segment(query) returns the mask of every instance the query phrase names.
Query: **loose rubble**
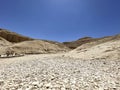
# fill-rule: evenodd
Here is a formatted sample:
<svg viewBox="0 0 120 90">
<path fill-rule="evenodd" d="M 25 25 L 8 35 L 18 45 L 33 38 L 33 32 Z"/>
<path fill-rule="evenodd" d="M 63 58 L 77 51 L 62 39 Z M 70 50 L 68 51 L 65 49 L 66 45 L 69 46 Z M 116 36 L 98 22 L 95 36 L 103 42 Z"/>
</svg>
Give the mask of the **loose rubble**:
<svg viewBox="0 0 120 90">
<path fill-rule="evenodd" d="M 82 60 L 73 58 L 65 57 L 61 57 L 57 56 L 53 57 L 41 57 L 38 55 L 39 57 L 34 58 L 28 57 L 27 61 L 23 59 L 17 60 L 8 64 L 8 63 L 1 64 L 3 63 L 1 61 L 0 63 L 0 90 L 120 90 L 120 60 L 104 60 L 106 59 L 98 60 Z M 11 59 L 8 60 L 12 60 L 12 57 Z"/>
</svg>

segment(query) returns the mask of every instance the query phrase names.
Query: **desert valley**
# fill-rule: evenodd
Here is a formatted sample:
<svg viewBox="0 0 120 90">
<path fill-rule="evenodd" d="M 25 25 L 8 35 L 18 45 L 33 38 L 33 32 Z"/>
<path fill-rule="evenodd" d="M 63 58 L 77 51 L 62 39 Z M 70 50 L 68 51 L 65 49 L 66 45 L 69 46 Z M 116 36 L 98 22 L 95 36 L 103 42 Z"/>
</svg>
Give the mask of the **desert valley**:
<svg viewBox="0 0 120 90">
<path fill-rule="evenodd" d="M 8 30 L 2 29 L 0 29 L 0 83 L 0 90 L 120 90 L 120 34 L 112 36 L 107 36 L 100 38 L 84 37 L 79 39 L 75 41 L 67 42 L 60 43 L 60 42 L 46 40 L 36 39 L 24 36 Z"/>
</svg>

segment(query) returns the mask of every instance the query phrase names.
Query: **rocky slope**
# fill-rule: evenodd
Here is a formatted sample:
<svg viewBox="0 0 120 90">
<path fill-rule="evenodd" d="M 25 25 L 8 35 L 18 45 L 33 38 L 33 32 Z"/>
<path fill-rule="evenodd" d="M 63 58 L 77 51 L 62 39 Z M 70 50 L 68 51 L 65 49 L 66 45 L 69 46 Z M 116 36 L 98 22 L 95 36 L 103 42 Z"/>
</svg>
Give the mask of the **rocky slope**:
<svg viewBox="0 0 120 90">
<path fill-rule="evenodd" d="M 0 38 L 0 54 L 4 53 L 6 48 L 11 45 L 13 44 L 1 37 Z"/>
<path fill-rule="evenodd" d="M 20 43 L 14 44 L 9 47 L 7 48 L 9 48 L 15 52 L 18 53 L 23 54 L 21 53 L 28 54 L 41 54 L 52 53 L 65 52 L 69 50 L 70 49 L 65 46 L 59 47 L 62 45 L 59 43 L 60 44 L 56 43 L 58 44 L 53 43 L 49 43 L 41 40 L 33 40 L 31 41 L 25 41 Z"/>
<path fill-rule="evenodd" d="M 63 44 L 72 49 L 74 49 L 82 45 L 87 43 L 92 43 L 93 46 L 93 43 L 96 45 L 97 44 L 103 43 L 108 41 L 115 40 L 120 38 L 120 35 L 119 34 L 114 36 L 105 36 L 105 37 L 101 37 L 101 38 L 84 37 L 74 41 L 71 41 L 71 42 L 63 42 Z M 94 42 L 92 43 L 92 42 Z"/>
<path fill-rule="evenodd" d="M 24 36 L 23 36 L 14 32 L 11 32 L 5 29 L 0 29 L 0 36 L 7 40 L 7 41 L 16 43 L 24 41 L 32 40 L 34 39 Z"/>
<path fill-rule="evenodd" d="M 13 43 L 11 43 L 3 38 L 1 36 L 0 39 L 0 48 L 1 46 L 5 47 L 3 46 L 8 46 L 12 44 Z"/>
<path fill-rule="evenodd" d="M 109 58 L 113 59 L 118 58 L 119 60 L 120 56 L 120 35 L 110 36 L 100 38 L 96 38 L 86 37 L 80 39 L 76 41 L 70 42 L 64 42 L 64 44 L 58 42 L 45 40 L 37 40 L 33 39 L 23 36 L 20 35 L 16 33 L 1 29 L 0 32 L 0 37 L 1 35 L 0 42 L 0 54 L 5 54 L 7 51 L 12 52 L 19 54 L 41 54 L 52 53 L 65 52 L 71 50 L 68 48 L 75 49 L 66 54 L 66 56 L 74 57 L 78 58 L 87 59 L 104 58 L 109 59 Z"/>
<path fill-rule="evenodd" d="M 101 58 L 112 59 L 120 59 L 120 35 L 116 35 L 114 36 L 101 38 L 101 39 L 87 43 L 82 45 L 75 49 L 71 51 L 66 55 L 71 56 L 78 58 L 89 59 L 94 59 L 98 58 L 97 59 Z"/>
<path fill-rule="evenodd" d="M 19 54 L 40 54 L 51 53 L 64 52 L 69 50 L 70 49 L 61 43 L 52 41 L 44 40 L 38 40 L 34 39 L 24 36 L 21 35 L 14 32 L 9 31 L 4 29 L 0 29 L 0 38 L 1 36 L 0 41 L 1 39 L 0 46 L 0 54 L 5 54 L 7 51 L 12 52 Z"/>
<path fill-rule="evenodd" d="M 62 43 L 71 49 L 74 49 L 78 47 L 83 44 L 91 42 L 97 40 L 97 39 L 89 37 L 83 37 L 85 38 L 81 38 L 75 41 L 68 42 L 64 42 Z"/>
</svg>

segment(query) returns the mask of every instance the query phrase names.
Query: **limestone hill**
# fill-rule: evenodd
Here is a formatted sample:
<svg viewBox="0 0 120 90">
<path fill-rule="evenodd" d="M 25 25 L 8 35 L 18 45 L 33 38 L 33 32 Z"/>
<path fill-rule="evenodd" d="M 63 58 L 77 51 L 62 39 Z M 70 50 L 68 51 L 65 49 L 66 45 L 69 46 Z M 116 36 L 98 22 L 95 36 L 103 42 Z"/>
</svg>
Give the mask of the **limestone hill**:
<svg viewBox="0 0 120 90">
<path fill-rule="evenodd" d="M 31 41 L 26 41 L 14 44 L 11 46 L 7 48 L 9 48 L 15 52 L 17 53 L 21 53 L 22 55 L 22 53 L 27 54 L 41 54 L 52 53 L 65 52 L 70 49 L 68 49 L 68 48 L 64 46 L 61 48 L 59 43 L 59 46 L 58 44 L 54 44 L 50 43 L 40 40 L 33 40 Z"/>
<path fill-rule="evenodd" d="M 0 53 L 1 55 L 4 51 L 5 53 L 5 49 L 9 46 L 13 44 L 1 37 L 0 38 Z"/>
<path fill-rule="evenodd" d="M 84 44 L 69 52 L 67 55 L 70 56 L 78 58 L 87 59 L 97 59 L 101 58 L 108 59 L 120 59 L 120 35 L 114 35 L 116 36 L 112 36 L 100 38 L 97 40 Z"/>
<path fill-rule="evenodd" d="M 5 54 L 7 51 L 16 53 L 21 54 L 39 54 L 52 53 L 65 52 L 69 50 L 70 49 L 61 43 L 53 41 L 43 40 L 38 40 L 34 39 L 24 36 L 21 35 L 14 32 L 9 31 L 4 29 L 0 29 L 0 54 Z"/>
<path fill-rule="evenodd" d="M 81 38 L 75 41 L 68 42 L 64 42 L 62 43 L 71 49 L 74 49 L 78 47 L 83 44 L 88 43 L 92 41 L 98 40 L 97 39 L 89 37 L 83 37 L 85 38 Z"/>
</svg>

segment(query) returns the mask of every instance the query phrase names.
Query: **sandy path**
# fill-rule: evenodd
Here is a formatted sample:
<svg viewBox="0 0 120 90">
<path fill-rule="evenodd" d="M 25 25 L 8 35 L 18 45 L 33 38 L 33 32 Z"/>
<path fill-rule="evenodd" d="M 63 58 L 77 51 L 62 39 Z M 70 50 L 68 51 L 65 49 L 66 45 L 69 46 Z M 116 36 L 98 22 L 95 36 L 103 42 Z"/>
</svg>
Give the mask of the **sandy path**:
<svg viewBox="0 0 120 90">
<path fill-rule="evenodd" d="M 62 54 L 58 55 L 59 54 L 53 54 L 49 55 L 31 55 L 22 57 L 5 59 L 0 59 L 0 90 L 120 90 L 120 60 L 83 60 L 66 57 L 63 57 Z"/>
</svg>

